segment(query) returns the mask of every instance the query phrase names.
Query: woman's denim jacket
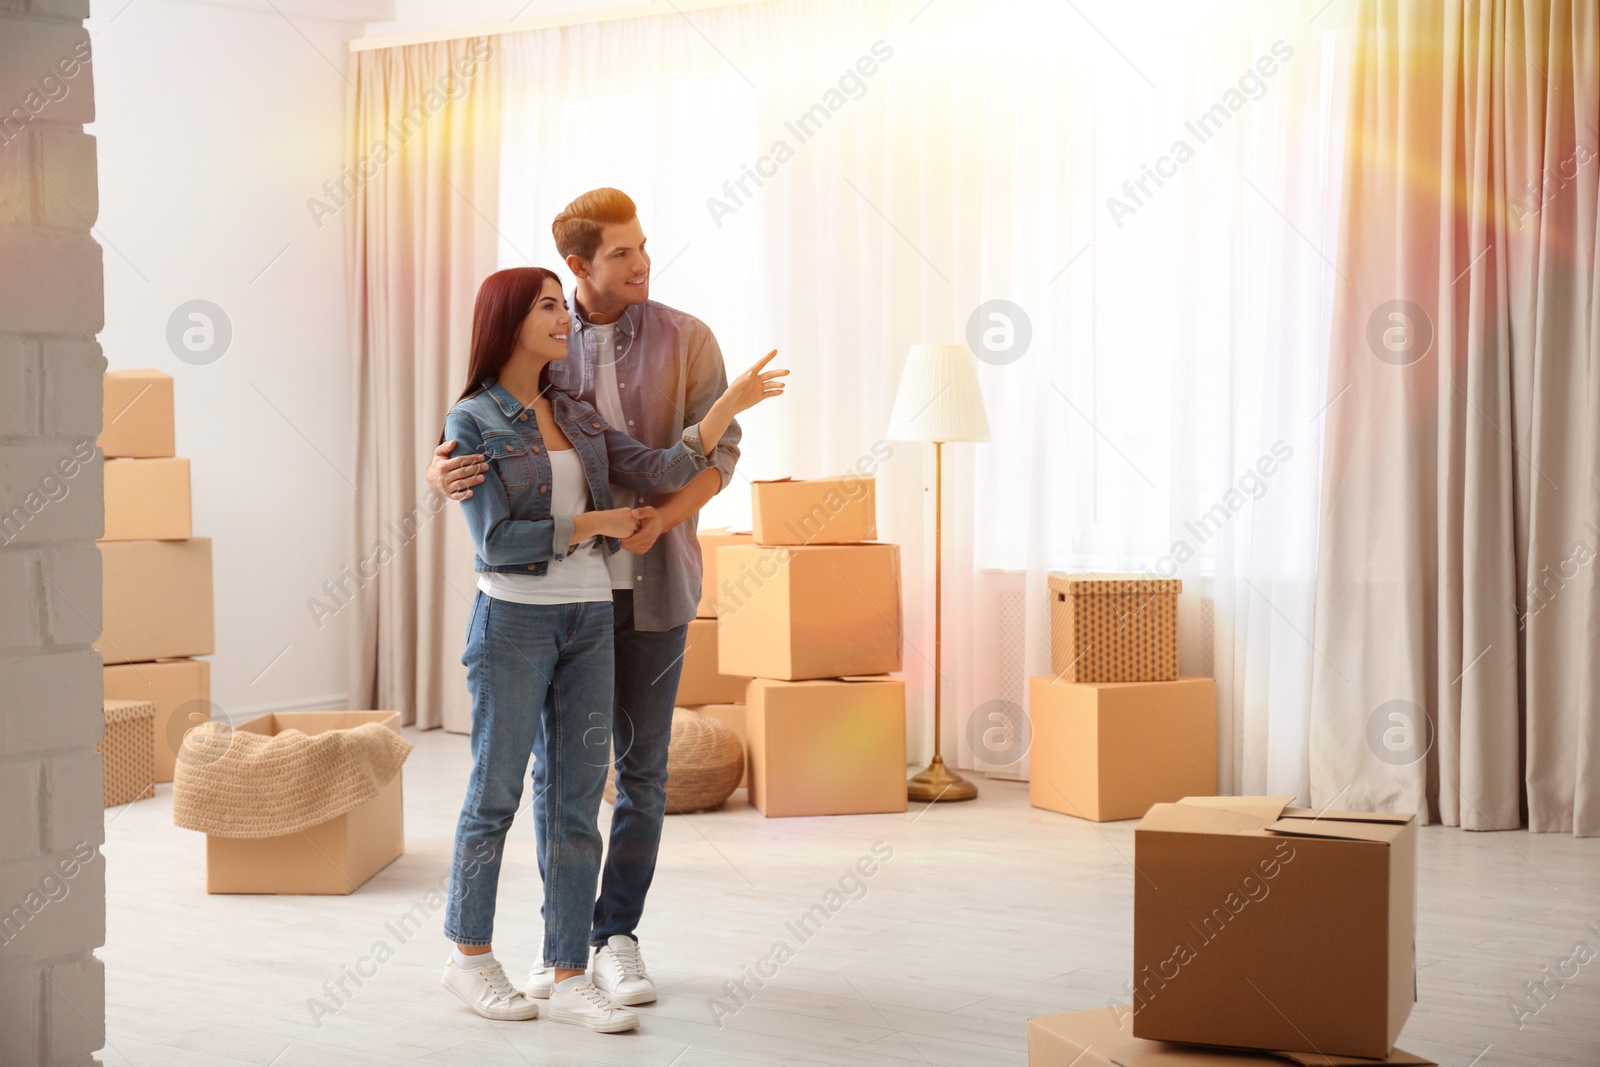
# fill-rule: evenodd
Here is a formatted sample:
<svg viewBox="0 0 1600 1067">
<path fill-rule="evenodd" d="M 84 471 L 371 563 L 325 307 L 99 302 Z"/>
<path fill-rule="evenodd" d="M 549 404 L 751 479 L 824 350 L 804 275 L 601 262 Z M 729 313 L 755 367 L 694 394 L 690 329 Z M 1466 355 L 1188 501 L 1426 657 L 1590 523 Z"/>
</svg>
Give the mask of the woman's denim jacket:
<svg viewBox="0 0 1600 1067">
<path fill-rule="evenodd" d="M 563 559 L 572 549 L 573 515 L 551 515 L 551 462 L 531 405 L 523 405 L 493 378 L 483 388 L 454 405 L 446 417 L 445 437 L 459 442 L 457 454 L 482 453 L 487 462 L 484 480 L 462 504 L 476 552 L 475 567 L 478 571 L 545 574 L 550 561 Z M 702 451 L 698 424 L 685 428 L 681 441 L 667 449 L 652 449 L 607 424 L 594 407 L 555 387 L 547 388 L 555 419 L 582 461 L 594 511 L 614 508 L 610 483 L 647 493 L 676 492 L 710 466 Z M 621 547 L 617 538 L 601 537 L 611 554 Z"/>
</svg>

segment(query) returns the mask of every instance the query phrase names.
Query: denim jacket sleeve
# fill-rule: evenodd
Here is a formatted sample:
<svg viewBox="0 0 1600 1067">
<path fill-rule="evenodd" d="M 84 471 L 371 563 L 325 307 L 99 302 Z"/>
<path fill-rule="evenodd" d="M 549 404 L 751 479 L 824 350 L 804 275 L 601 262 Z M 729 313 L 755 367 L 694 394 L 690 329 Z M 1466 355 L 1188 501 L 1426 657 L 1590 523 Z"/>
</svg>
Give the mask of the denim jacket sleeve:
<svg viewBox="0 0 1600 1067">
<path fill-rule="evenodd" d="M 673 492 L 686 486 L 712 464 L 704 454 L 697 422 L 684 430 L 681 440 L 668 449 L 653 449 L 625 433 L 606 424 L 603 430 L 609 465 L 609 481 L 613 484 L 646 493 Z"/>
<path fill-rule="evenodd" d="M 726 389 L 728 384 L 722 353 L 712 331 L 702 323 L 696 323 L 697 328 L 688 340 L 687 377 L 685 384 L 684 425 L 694 428 Z M 739 445 L 742 434 L 738 421 L 732 420 L 709 459 L 720 474 L 723 489 L 730 483 L 740 454 Z"/>
<path fill-rule="evenodd" d="M 573 537 L 573 517 L 555 516 L 537 520 L 515 519 L 511 517 L 507 492 L 494 465 L 490 464 L 480 485 L 474 488 L 472 497 L 460 502 L 478 556 L 491 567 L 564 559 Z M 482 451 L 483 433 L 478 423 L 470 414 L 453 410 L 446 417 L 446 436 L 459 441 L 458 451 L 463 454 Z"/>
</svg>

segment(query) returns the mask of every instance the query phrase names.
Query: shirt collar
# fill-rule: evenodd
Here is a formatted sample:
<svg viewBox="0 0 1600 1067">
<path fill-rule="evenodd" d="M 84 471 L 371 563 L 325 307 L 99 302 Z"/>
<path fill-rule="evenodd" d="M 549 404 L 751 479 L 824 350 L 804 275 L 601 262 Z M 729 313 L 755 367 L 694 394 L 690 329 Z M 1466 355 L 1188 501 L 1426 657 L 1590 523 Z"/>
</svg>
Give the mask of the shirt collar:
<svg viewBox="0 0 1600 1067">
<path fill-rule="evenodd" d="M 622 315 L 614 324 L 619 335 L 630 338 L 635 336 L 641 320 L 644 305 L 640 304 L 627 306 Z M 595 326 L 575 303 L 573 314 L 582 329 L 591 329 Z"/>
</svg>

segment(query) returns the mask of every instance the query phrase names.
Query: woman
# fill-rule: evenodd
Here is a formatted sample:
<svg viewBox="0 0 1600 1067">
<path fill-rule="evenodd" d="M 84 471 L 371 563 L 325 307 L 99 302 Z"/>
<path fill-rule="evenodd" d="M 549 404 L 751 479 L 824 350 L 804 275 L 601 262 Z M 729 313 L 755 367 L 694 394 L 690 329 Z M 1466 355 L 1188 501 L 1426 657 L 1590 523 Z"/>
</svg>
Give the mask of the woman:
<svg viewBox="0 0 1600 1067">
<path fill-rule="evenodd" d="M 486 458 L 484 481 L 462 506 L 475 547 L 479 580 L 463 659 L 473 700 L 472 771 L 457 830 L 445 935 L 455 944 L 442 983 L 483 1017 L 504 1020 L 536 1018 L 537 1003 L 510 983 L 492 952 L 491 938 L 504 840 L 520 802 L 536 731 L 545 731 L 548 796 L 537 832 L 544 863 L 544 964 L 555 969 L 549 1016 L 603 1033 L 632 1029 L 638 1017 L 608 1000 L 585 976 L 602 849 L 597 817 L 607 768 L 613 687 L 612 590 L 606 559 L 638 526 L 628 509 L 611 507 L 610 483 L 652 493 L 679 490 L 708 466 L 708 457 L 735 414 L 783 391 L 782 371 L 763 371 L 773 352 L 735 381 L 671 449 L 653 450 L 606 424 L 592 406 L 548 385 L 547 366 L 567 357 L 570 319 L 558 276 L 542 268 L 514 268 L 487 277 L 476 298 L 467 386 L 446 419 L 446 436 Z"/>
</svg>

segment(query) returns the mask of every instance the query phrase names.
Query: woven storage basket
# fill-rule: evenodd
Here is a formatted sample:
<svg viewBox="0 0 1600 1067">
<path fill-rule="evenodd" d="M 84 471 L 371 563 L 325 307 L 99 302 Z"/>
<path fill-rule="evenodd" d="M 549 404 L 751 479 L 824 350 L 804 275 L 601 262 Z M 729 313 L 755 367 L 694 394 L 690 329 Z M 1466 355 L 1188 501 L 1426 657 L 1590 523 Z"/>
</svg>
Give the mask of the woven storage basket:
<svg viewBox="0 0 1600 1067">
<path fill-rule="evenodd" d="M 105 735 L 95 747 L 103 756 L 104 806 L 111 807 L 154 796 L 154 734 L 155 704 L 149 701 L 109 699 L 104 701 Z"/>
<path fill-rule="evenodd" d="M 1180 579 L 1150 579 L 1128 574 L 1051 574 L 1048 579 L 1051 592 L 1052 673 L 1062 680 L 1076 683 L 1170 681 L 1178 678 L 1177 598 L 1183 586 Z"/>
<path fill-rule="evenodd" d="M 667 814 L 701 811 L 721 806 L 738 786 L 745 769 L 745 747 L 733 729 L 721 721 L 685 708 L 674 708 L 668 759 L 668 775 L 665 789 Z M 608 774 L 604 795 L 607 802 L 616 803 L 614 760 Z"/>
</svg>

